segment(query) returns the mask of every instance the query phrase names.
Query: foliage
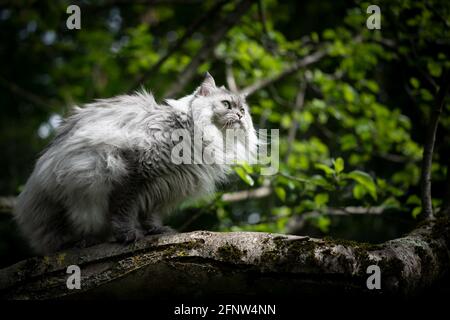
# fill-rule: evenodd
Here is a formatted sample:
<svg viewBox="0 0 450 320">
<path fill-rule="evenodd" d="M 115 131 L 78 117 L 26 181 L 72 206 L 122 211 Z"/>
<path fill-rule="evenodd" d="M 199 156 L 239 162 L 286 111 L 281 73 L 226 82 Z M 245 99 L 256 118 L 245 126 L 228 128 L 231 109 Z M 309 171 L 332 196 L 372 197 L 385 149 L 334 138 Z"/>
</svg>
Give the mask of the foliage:
<svg viewBox="0 0 450 320">
<path fill-rule="evenodd" d="M 329 1 L 326 6 L 321 2 L 309 2 L 264 0 L 264 20 L 255 4 L 225 36 L 208 59 L 196 70 L 196 76 L 183 91 L 187 93 L 195 87 L 204 72 L 208 70 L 223 84 L 228 65 L 239 88 L 244 88 L 260 80 L 279 75 L 301 58 L 323 49 L 327 55 L 316 63 L 292 73 L 257 91 L 249 99 L 254 122 L 258 128 L 280 128 L 280 172 L 272 177 L 260 176 L 260 167 L 243 164 L 235 167 L 236 179 L 222 191 L 255 190 L 265 186 L 273 190 L 268 197 L 235 203 L 224 202 L 219 194 L 205 206 L 205 202 L 189 205 L 207 207 L 202 213 L 215 216 L 213 227 L 220 230 L 251 230 L 283 232 L 290 218 L 311 211 L 326 213 L 328 207 L 375 206 L 399 210 L 399 214 L 419 215 L 421 210 L 418 195 L 423 136 L 441 74 L 448 68 L 450 5 L 445 1 L 381 1 L 382 30 L 370 30 L 365 27 L 367 2 Z M 183 35 L 201 12 L 205 12 L 215 5 L 215 1 L 203 1 L 194 4 L 162 5 L 131 4 L 124 6 L 113 1 L 87 2 L 82 6 L 82 30 L 72 31 L 65 28 L 67 1 L 39 1 L 27 5 L 12 3 L 0 10 L 1 58 L 2 63 L 0 100 L 2 104 L 0 144 L 4 155 L 0 161 L 3 168 L 0 189 L 1 194 L 17 193 L 30 171 L 37 154 L 51 138 L 58 116 L 66 114 L 70 105 L 122 93 L 137 85 L 137 81 L 157 63 Z M 214 19 L 207 19 L 143 84 L 160 99 L 214 31 Z M 433 172 L 435 206 L 441 206 L 449 151 L 450 105 L 447 104 L 441 122 Z M 315 221 L 321 230 L 328 231 L 329 219 L 324 214 Z M 218 15 L 222 17 L 235 8 L 237 2 L 229 1 Z M 304 89 L 304 104 L 298 105 L 298 96 Z"/>
</svg>

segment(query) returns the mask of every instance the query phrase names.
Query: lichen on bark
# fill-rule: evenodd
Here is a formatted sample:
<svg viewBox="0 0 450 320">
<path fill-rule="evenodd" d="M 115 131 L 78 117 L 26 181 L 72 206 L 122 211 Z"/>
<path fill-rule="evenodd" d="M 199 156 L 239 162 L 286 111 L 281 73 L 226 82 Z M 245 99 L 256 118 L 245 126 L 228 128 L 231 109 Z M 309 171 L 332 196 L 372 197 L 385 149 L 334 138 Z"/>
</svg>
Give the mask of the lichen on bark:
<svg viewBox="0 0 450 320">
<path fill-rule="evenodd" d="M 119 298 L 164 296 L 205 297 L 243 292 L 249 295 L 267 294 L 282 295 L 318 295 L 329 292 L 351 292 L 355 294 L 374 294 L 366 288 L 367 267 L 372 264 L 378 265 L 382 272 L 382 294 L 413 295 L 440 280 L 449 271 L 450 225 L 449 220 L 443 218 L 425 223 L 406 236 L 377 245 L 329 238 L 320 239 L 298 236 L 251 232 L 236 232 L 224 233 L 201 231 L 148 237 L 136 243 L 125 246 L 115 243 L 107 243 L 84 249 L 71 249 L 51 256 L 35 257 L 0 270 L 0 294 L 3 298 L 12 299 L 87 298 Z M 82 269 L 81 290 L 68 290 L 66 286 L 67 266 L 76 264 Z"/>
</svg>

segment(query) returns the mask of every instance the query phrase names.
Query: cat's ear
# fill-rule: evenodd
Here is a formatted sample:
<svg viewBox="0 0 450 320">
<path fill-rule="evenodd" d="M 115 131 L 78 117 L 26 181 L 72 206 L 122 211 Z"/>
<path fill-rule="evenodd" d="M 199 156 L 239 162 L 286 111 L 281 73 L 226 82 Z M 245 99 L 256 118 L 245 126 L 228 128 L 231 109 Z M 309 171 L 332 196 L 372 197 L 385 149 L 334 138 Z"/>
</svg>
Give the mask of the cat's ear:
<svg viewBox="0 0 450 320">
<path fill-rule="evenodd" d="M 213 91 L 217 90 L 217 89 L 214 78 L 208 73 L 210 72 L 206 72 L 205 77 L 202 83 L 195 93 L 196 95 L 207 96 L 211 95 Z"/>
</svg>

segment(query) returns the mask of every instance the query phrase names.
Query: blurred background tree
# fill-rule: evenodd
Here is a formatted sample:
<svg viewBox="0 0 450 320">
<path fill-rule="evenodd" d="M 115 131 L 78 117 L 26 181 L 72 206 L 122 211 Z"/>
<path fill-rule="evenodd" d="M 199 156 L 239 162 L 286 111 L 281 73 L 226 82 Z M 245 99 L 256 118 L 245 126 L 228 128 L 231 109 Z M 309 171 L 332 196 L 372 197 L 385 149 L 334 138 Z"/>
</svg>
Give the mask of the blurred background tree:
<svg viewBox="0 0 450 320">
<path fill-rule="evenodd" d="M 398 236 L 413 227 L 421 213 L 419 190 L 421 157 L 425 131 L 441 76 L 450 66 L 448 55 L 450 51 L 450 3 L 444 0 L 422 1 L 407 0 L 376 1 L 381 10 L 381 30 L 369 30 L 366 26 L 368 1 L 287 1 L 265 0 L 174 1 L 167 0 L 39 1 L 9 1 L 0 5 L 0 89 L 1 116 L 0 130 L 1 168 L 0 195 L 18 195 L 39 154 L 52 137 L 59 122 L 73 105 L 132 91 L 142 86 L 152 91 L 160 102 L 165 97 L 178 97 L 190 92 L 197 86 L 205 72 L 209 70 L 220 84 L 247 93 L 256 128 L 280 129 L 280 172 L 272 176 L 260 176 L 258 167 L 237 166 L 235 178 L 212 198 L 186 204 L 170 218 L 170 223 L 184 231 L 206 228 L 212 230 L 246 230 L 308 234 L 377 242 Z M 438 210 L 450 207 L 450 174 L 448 170 L 450 155 L 450 105 L 446 103 L 441 119 L 432 170 L 434 207 Z M 16 260 L 26 252 L 9 215 L 2 215 L 0 222 L 0 253 L 3 266 Z M 81 30 L 68 30 L 66 9 L 72 3 L 81 7 Z"/>
</svg>

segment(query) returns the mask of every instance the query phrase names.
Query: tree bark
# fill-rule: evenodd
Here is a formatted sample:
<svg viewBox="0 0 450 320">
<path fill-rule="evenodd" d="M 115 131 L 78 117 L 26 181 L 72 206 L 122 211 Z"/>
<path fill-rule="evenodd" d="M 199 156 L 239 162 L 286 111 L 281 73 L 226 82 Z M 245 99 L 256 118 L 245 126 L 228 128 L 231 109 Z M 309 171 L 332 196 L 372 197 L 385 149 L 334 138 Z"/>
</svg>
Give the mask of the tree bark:
<svg viewBox="0 0 450 320">
<path fill-rule="evenodd" d="M 0 270 L 0 296 L 5 299 L 48 299 L 59 298 L 88 299 L 173 298 L 200 299 L 241 293 L 251 297 L 260 295 L 276 297 L 294 295 L 305 296 L 335 293 L 405 295 L 414 295 L 440 280 L 450 268 L 450 220 L 443 218 L 425 222 L 407 236 L 376 245 L 339 240 L 329 240 L 289 235 L 249 232 L 239 232 L 221 233 L 204 231 L 156 236 L 150 236 L 134 244 L 126 246 L 114 243 L 107 243 L 84 249 L 73 249 L 48 256 L 31 258 Z M 69 276 L 66 272 L 68 265 L 78 265 L 81 269 L 81 290 L 67 290 L 66 281 Z M 368 276 L 366 272 L 369 265 L 378 265 L 381 270 L 381 290 L 368 290 L 366 284 Z"/>
<path fill-rule="evenodd" d="M 435 105 L 431 113 L 431 117 L 428 126 L 426 138 L 424 146 L 421 175 L 421 187 L 422 211 L 425 218 L 434 218 L 432 203 L 431 184 L 431 175 L 433 152 L 436 139 L 436 134 L 439 122 L 440 115 L 442 112 L 447 92 L 450 84 L 449 79 L 449 73 L 448 70 L 443 73 L 440 87 L 435 99 Z"/>
</svg>

